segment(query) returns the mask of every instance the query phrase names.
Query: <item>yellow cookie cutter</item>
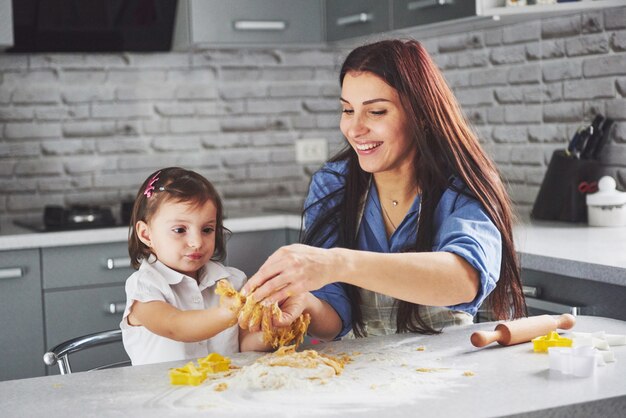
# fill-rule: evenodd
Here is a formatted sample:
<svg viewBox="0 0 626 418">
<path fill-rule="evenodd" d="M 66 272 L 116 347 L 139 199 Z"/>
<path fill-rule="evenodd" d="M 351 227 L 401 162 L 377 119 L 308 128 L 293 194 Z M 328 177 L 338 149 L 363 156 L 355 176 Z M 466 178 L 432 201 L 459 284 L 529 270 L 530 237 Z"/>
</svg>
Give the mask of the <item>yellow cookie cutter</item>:
<svg viewBox="0 0 626 418">
<path fill-rule="evenodd" d="M 208 373 L 213 373 L 225 371 L 229 371 L 231 361 L 228 357 L 224 357 L 217 353 L 211 353 L 206 357 L 198 359 L 198 364 L 200 369 L 204 370 Z"/>
<path fill-rule="evenodd" d="M 533 347 L 534 352 L 547 352 L 549 347 L 571 347 L 573 340 L 569 338 L 561 337 L 557 332 L 553 331 L 549 333 L 549 334 L 532 339 Z"/>
<path fill-rule="evenodd" d="M 169 375 L 171 384 L 176 385 L 191 385 L 196 386 L 200 384 L 205 380 L 207 375 L 206 371 L 197 369 L 191 361 L 184 366 L 179 368 L 170 369 Z"/>
<path fill-rule="evenodd" d="M 211 353 L 206 357 L 198 359 L 197 366 L 192 362 L 187 363 L 183 367 L 170 369 L 169 373 L 171 385 L 189 385 L 196 386 L 201 384 L 206 379 L 208 374 L 229 370 L 230 364 L 230 359 L 215 353 Z"/>
</svg>

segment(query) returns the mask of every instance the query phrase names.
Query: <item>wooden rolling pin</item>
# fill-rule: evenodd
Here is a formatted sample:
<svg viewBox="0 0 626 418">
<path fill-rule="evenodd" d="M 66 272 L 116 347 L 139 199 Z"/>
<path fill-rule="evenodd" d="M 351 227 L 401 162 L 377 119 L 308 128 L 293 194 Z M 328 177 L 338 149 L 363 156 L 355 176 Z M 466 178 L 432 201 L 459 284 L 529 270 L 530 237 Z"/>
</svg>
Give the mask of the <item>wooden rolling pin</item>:
<svg viewBox="0 0 626 418">
<path fill-rule="evenodd" d="M 543 315 L 524 318 L 508 322 L 501 323 L 497 325 L 494 331 L 480 331 L 474 332 L 471 336 L 471 343 L 477 347 L 483 347 L 493 342 L 497 342 L 501 345 L 506 346 L 527 342 L 539 336 L 546 335 L 557 329 L 569 329 L 573 327 L 575 323 L 575 316 L 568 314 L 563 314 L 556 318 L 549 315 Z"/>
</svg>

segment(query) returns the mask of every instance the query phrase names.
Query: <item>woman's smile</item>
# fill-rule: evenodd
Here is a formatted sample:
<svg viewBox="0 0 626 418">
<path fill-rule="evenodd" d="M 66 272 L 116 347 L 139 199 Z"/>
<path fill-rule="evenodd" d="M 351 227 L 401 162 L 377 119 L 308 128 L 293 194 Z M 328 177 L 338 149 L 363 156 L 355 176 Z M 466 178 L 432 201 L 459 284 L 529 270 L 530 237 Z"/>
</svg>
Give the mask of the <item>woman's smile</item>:
<svg viewBox="0 0 626 418">
<path fill-rule="evenodd" d="M 367 142 L 361 143 L 355 142 L 354 148 L 356 149 L 357 153 L 364 155 L 366 155 L 371 154 L 383 144 L 383 142 Z"/>
</svg>

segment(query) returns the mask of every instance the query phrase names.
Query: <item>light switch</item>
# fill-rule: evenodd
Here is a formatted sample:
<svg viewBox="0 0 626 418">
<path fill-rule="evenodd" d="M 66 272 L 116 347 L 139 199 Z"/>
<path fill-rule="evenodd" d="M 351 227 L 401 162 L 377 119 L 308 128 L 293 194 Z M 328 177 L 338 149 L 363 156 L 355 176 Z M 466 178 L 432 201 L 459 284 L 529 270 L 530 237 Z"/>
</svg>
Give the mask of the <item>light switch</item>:
<svg viewBox="0 0 626 418">
<path fill-rule="evenodd" d="M 306 139 L 296 140 L 295 144 L 296 158 L 296 162 L 301 163 L 309 163 L 324 162 L 328 157 L 328 141 L 324 138 L 312 138 Z"/>
</svg>

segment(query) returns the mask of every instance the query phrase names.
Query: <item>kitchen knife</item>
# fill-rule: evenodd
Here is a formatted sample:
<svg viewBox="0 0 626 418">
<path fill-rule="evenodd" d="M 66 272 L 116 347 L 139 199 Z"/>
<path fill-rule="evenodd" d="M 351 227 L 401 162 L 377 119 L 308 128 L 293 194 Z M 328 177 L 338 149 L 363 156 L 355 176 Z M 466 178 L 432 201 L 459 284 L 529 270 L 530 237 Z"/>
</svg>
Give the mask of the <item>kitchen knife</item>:
<svg viewBox="0 0 626 418">
<path fill-rule="evenodd" d="M 593 125 L 588 125 L 590 126 L 583 127 L 577 130 L 577 131 L 572 138 L 566 150 L 567 156 L 573 156 L 576 158 L 580 158 L 581 150 L 584 148 L 589 136 L 593 134 Z"/>
<path fill-rule="evenodd" d="M 614 120 L 610 119 L 611 118 L 606 118 L 601 128 L 603 134 L 599 138 L 598 142 L 596 143 L 591 155 L 591 158 L 595 159 L 599 159 L 600 154 L 604 146 L 608 141 L 611 129 L 614 124 Z"/>
<path fill-rule="evenodd" d="M 605 119 L 602 115 L 598 114 L 595 117 L 591 125 L 593 128 L 593 134 L 589 137 L 580 154 L 580 158 L 585 159 L 591 158 L 593 151 L 596 146 L 602 135 L 602 125 Z"/>
<path fill-rule="evenodd" d="M 494 331 L 478 331 L 473 333 L 470 339 L 472 344 L 477 347 L 483 347 L 493 342 L 497 342 L 501 345 L 507 346 L 527 342 L 539 336 L 546 335 L 557 328 L 564 329 L 569 329 L 573 327 L 575 323 L 575 317 L 570 314 L 563 314 L 556 318 L 549 315 L 543 315 L 524 318 L 508 322 L 501 323 L 497 325 Z"/>
</svg>

